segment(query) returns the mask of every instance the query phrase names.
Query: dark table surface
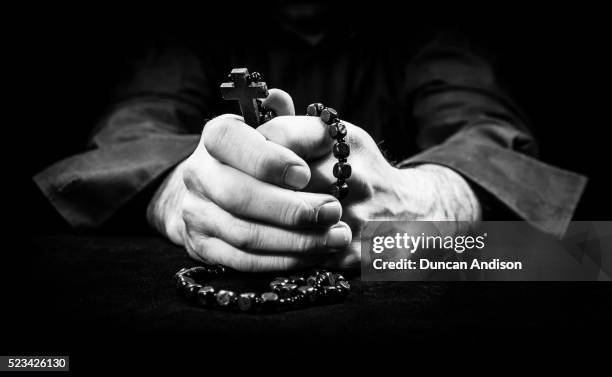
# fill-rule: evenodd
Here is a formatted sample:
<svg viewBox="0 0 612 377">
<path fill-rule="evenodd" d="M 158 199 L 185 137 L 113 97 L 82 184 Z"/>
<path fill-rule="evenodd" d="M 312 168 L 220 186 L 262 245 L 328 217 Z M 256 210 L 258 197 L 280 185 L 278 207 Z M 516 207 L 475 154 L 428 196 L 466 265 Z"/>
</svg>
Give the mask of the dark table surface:
<svg viewBox="0 0 612 377">
<path fill-rule="evenodd" d="M 544 341 L 551 343 L 571 337 L 591 342 L 609 330 L 612 313 L 612 283 L 447 283 L 361 282 L 358 276 L 351 276 L 352 292 L 344 303 L 279 313 L 256 315 L 203 309 L 191 305 L 178 297 L 172 282 L 172 275 L 182 267 L 194 265 L 183 250 L 158 237 L 37 236 L 9 252 L 14 256 L 5 272 L 3 316 L 7 325 L 3 345 L 8 354 L 27 353 L 89 355 L 107 342 L 113 343 L 113 352 L 182 350 L 194 343 L 204 350 L 225 350 L 267 353 L 265 344 L 285 344 L 284 349 L 310 344 L 354 348 L 383 344 L 389 340 L 411 344 L 428 344 L 451 339 L 464 345 L 476 344 L 485 340 L 500 340 L 536 345 Z M 231 288 L 264 288 L 271 276 L 230 273 L 220 285 Z"/>
</svg>

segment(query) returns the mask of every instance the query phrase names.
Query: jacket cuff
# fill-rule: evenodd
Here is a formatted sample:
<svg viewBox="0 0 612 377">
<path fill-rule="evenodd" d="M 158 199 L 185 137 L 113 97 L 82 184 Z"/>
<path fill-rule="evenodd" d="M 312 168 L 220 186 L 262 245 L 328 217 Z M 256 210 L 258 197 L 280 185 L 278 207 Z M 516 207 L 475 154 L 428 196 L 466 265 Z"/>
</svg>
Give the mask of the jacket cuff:
<svg viewBox="0 0 612 377">
<path fill-rule="evenodd" d="M 89 229 L 98 228 L 120 208 L 157 178 L 189 156 L 198 145 L 200 135 L 154 135 L 133 141 L 108 145 L 59 161 L 35 175 L 33 179 L 38 186 L 54 207 L 71 226 L 77 229 Z"/>
<path fill-rule="evenodd" d="M 493 145 L 471 143 L 459 138 L 431 148 L 400 163 L 397 167 L 404 168 L 425 163 L 439 164 L 455 170 L 502 202 L 522 218 L 541 231 L 562 237 L 567 228 L 587 182 L 587 177 L 575 173 L 557 168 L 515 151 Z"/>
</svg>

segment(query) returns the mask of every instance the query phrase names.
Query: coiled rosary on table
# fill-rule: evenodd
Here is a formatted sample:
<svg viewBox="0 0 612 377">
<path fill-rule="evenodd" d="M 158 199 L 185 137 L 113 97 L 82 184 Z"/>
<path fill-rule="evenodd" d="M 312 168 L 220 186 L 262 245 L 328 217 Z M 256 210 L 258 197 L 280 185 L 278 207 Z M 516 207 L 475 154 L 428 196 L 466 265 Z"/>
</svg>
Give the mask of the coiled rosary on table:
<svg viewBox="0 0 612 377">
<path fill-rule="evenodd" d="M 175 282 L 180 293 L 189 300 L 207 308 L 238 309 L 245 312 L 269 311 L 294 309 L 324 303 L 331 303 L 343 300 L 350 292 L 350 284 L 342 275 L 323 270 L 316 270 L 308 276 L 294 276 L 287 278 L 276 278 L 269 285 L 270 290 L 260 294 L 249 292 L 237 294 L 229 290 L 216 290 L 209 282 L 222 276 L 225 270 L 223 266 L 200 266 L 187 269 L 185 267 L 175 274 Z M 229 77 L 232 82 L 222 83 L 221 90 L 224 100 L 238 100 L 245 123 L 255 128 L 277 116 L 274 111 L 263 106 L 259 98 L 266 98 L 268 94 L 266 83 L 261 80 L 261 75 L 254 71 L 251 75 L 246 68 L 233 69 Z M 306 116 L 319 116 L 328 127 L 328 133 L 335 142 L 331 151 L 338 161 L 333 168 L 332 174 L 338 180 L 330 187 L 330 194 L 340 200 L 348 195 L 348 185 L 346 181 L 353 171 L 347 161 L 351 148 L 346 142 L 347 129 L 345 124 L 341 121 L 336 110 L 319 103 L 313 103 L 307 107 Z"/>
<path fill-rule="evenodd" d="M 267 312 L 297 309 L 315 305 L 339 302 L 347 296 L 350 290 L 350 284 L 342 275 L 323 270 L 316 270 L 306 277 L 301 276 L 281 277 L 276 278 L 269 283 L 269 291 L 258 294 L 253 292 L 237 293 L 231 290 L 217 289 L 210 285 L 210 281 L 221 278 L 225 269 L 221 266 L 198 266 L 189 269 L 185 268 L 176 273 L 174 279 L 179 293 L 192 303 L 196 303 L 202 307 L 235 310 L 246 312 Z"/>
</svg>

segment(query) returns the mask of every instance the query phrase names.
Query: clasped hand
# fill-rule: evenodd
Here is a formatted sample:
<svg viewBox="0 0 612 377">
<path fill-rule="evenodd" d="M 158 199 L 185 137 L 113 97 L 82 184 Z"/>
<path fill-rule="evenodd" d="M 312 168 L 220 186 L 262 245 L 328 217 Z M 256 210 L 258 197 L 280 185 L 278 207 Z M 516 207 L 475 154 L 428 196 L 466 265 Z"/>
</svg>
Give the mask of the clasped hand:
<svg viewBox="0 0 612 377">
<path fill-rule="evenodd" d="M 360 261 L 359 233 L 367 220 L 473 220 L 479 216 L 477 201 L 467 183 L 450 169 L 434 165 L 423 165 L 407 169 L 397 169 L 388 163 L 369 134 L 362 129 L 345 121 L 348 131 L 347 141 L 351 148 L 349 162 L 354 170 L 349 182 L 349 196 L 341 203 L 327 192 L 333 182 L 332 168 L 336 161 L 331 152 L 333 141 L 328 135 L 326 125 L 317 117 L 296 116 L 291 98 L 283 91 L 272 89 L 264 104 L 280 115 L 255 129 L 245 124 L 239 116 L 225 114 L 206 123 L 197 149 L 169 175 L 150 202 L 147 215 L 150 223 L 173 242 L 184 246 L 192 258 L 209 263 L 222 264 L 241 271 L 265 271 L 304 268 L 316 265 L 341 268 L 355 267 Z M 443 186 L 453 184 L 452 194 L 445 196 Z"/>
</svg>

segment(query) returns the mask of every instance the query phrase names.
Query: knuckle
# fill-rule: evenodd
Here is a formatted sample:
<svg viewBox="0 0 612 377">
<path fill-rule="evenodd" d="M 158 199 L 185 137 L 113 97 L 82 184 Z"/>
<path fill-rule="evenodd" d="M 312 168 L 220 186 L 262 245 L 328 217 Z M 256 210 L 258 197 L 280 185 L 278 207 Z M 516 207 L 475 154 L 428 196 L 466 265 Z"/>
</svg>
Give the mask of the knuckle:
<svg viewBox="0 0 612 377">
<path fill-rule="evenodd" d="M 191 208 L 190 206 L 186 206 L 181 209 L 181 216 L 187 228 L 187 231 L 191 231 L 195 218 L 194 213 Z"/>
<path fill-rule="evenodd" d="M 315 211 L 314 207 L 303 200 L 299 200 L 290 203 L 283 207 L 281 214 L 282 222 L 292 225 L 298 225 L 307 224 L 313 221 L 315 215 Z"/>
<path fill-rule="evenodd" d="M 233 241 L 235 247 L 245 250 L 246 249 L 257 249 L 260 243 L 259 234 L 254 223 L 248 221 L 244 221 L 237 219 L 235 219 L 232 233 L 235 238 Z"/>
<path fill-rule="evenodd" d="M 218 176 L 216 180 L 212 184 L 208 185 L 204 185 L 203 191 L 206 196 L 215 203 L 220 206 L 225 208 L 234 206 L 236 201 L 240 201 L 239 197 L 237 198 L 234 191 L 231 186 L 223 176 Z"/>
<path fill-rule="evenodd" d="M 259 178 L 263 178 L 269 175 L 269 164 L 270 160 L 266 154 L 261 150 L 253 149 L 250 153 L 250 155 L 248 159 L 249 163 L 249 171 L 253 172 L 254 177 Z"/>
<path fill-rule="evenodd" d="M 182 181 L 187 191 L 198 195 L 199 196 L 206 195 L 210 189 L 208 182 L 211 181 L 211 175 L 213 175 L 214 171 L 210 165 L 205 163 L 198 166 L 195 163 L 184 165 L 182 172 Z M 208 172 L 206 179 L 202 179 L 204 172 Z"/>
<path fill-rule="evenodd" d="M 222 118 L 218 118 L 213 120 L 206 124 L 203 131 L 202 137 L 205 146 L 208 151 L 214 151 L 212 150 L 223 148 L 227 140 L 229 132 L 231 128 L 232 123 L 226 119 Z"/>
<path fill-rule="evenodd" d="M 246 152 L 247 170 L 256 178 L 267 181 L 277 181 L 283 178 L 286 167 L 292 164 L 299 163 L 299 161 L 294 161 L 288 154 L 281 150 L 279 151 L 277 147 L 267 140 L 260 148 L 254 148 Z"/>
<path fill-rule="evenodd" d="M 292 139 L 291 136 L 291 127 L 287 127 L 287 117 L 283 116 L 278 116 L 259 127 L 258 130 L 268 140 L 280 145 L 289 146 Z"/>
<path fill-rule="evenodd" d="M 181 208 L 181 217 L 186 227 L 186 231 L 190 234 L 194 232 L 199 229 L 198 223 L 201 216 L 194 210 L 194 206 L 187 202 L 186 205 Z"/>
<path fill-rule="evenodd" d="M 213 247 L 212 243 L 213 237 L 210 237 L 202 235 L 198 239 L 198 248 L 199 254 L 202 259 L 207 262 L 216 262 L 213 257 L 215 253 L 212 253 L 212 247 Z"/>
<path fill-rule="evenodd" d="M 250 184 L 245 184 L 240 187 L 239 195 L 232 189 L 229 188 L 232 186 L 225 186 L 217 192 L 219 201 L 224 204 L 228 211 L 237 214 L 246 214 L 253 205 L 254 193 L 254 187 Z"/>
<path fill-rule="evenodd" d="M 216 236 L 215 219 L 211 216 L 209 216 L 209 209 L 205 204 L 207 203 L 200 201 L 199 204 L 196 200 L 188 199 L 181 210 L 181 216 L 188 235 L 199 236 L 197 235 Z"/>
<path fill-rule="evenodd" d="M 186 188 L 190 191 L 194 191 L 195 189 L 198 185 L 197 178 L 197 174 L 195 170 L 192 166 L 188 165 L 186 166 L 185 166 L 182 172 L 182 176 L 183 182 Z"/>
<path fill-rule="evenodd" d="M 186 224 L 185 229 L 185 240 L 184 245 L 185 243 L 185 247 L 188 251 L 191 250 L 195 252 L 200 249 L 199 248 L 198 244 L 199 245 L 198 241 L 202 234 L 199 230 L 197 230 L 192 226 Z"/>
<path fill-rule="evenodd" d="M 187 230 L 188 237 L 186 237 L 185 248 L 189 256 L 194 259 L 202 261 L 206 260 L 206 254 L 205 250 L 202 246 L 201 242 L 199 242 L 199 237 L 195 235 L 188 229 Z"/>
</svg>

